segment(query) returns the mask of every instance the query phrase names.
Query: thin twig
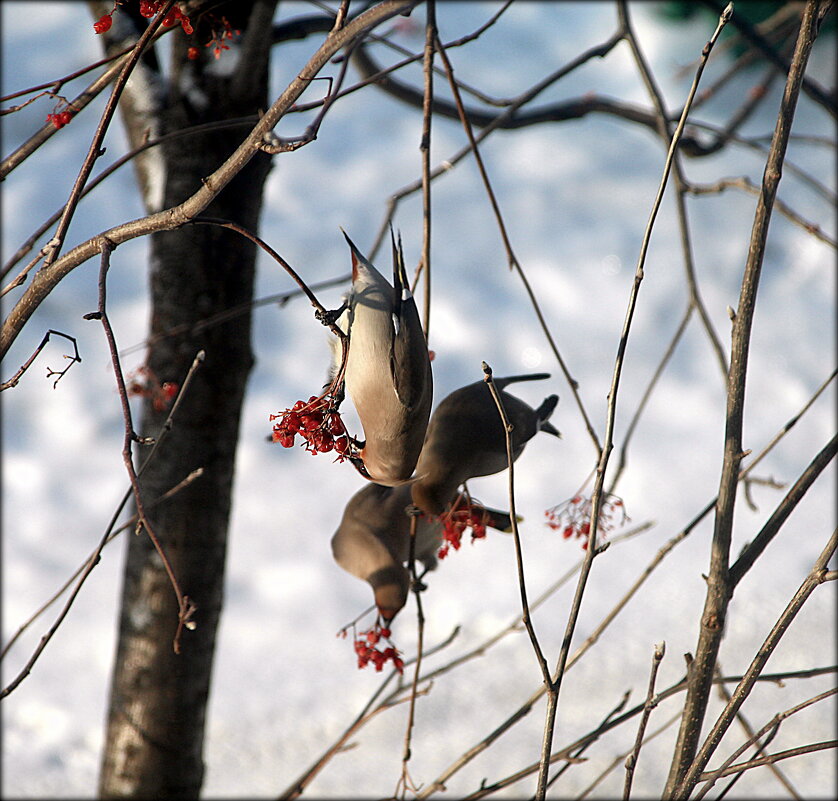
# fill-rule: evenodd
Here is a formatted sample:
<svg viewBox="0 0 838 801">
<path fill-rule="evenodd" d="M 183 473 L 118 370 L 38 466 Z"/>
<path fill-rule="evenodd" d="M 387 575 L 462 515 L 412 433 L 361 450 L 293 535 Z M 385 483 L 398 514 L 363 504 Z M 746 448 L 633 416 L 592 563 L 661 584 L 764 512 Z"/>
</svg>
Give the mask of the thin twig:
<svg viewBox="0 0 838 801">
<path fill-rule="evenodd" d="M 203 224 L 214 225 L 232 230 L 248 239 L 268 253 L 294 280 L 316 310 L 316 317 L 342 340 L 346 340 L 346 335 L 329 317 L 327 309 L 323 306 L 305 282 L 288 262 L 281 257 L 276 251 L 256 234 L 235 222 L 221 218 L 197 217 L 184 224 Z"/>
<path fill-rule="evenodd" d="M 518 529 L 514 483 L 514 461 L 511 436 L 514 427 L 510 422 L 505 410 L 502 399 L 493 380 L 491 367 L 483 360 L 482 365 L 484 381 L 488 387 L 498 411 L 504 432 L 507 458 L 509 510 L 516 555 L 517 575 L 522 607 L 522 621 L 528 633 L 547 691 L 553 689 L 549 668 L 533 626 L 528 602 L 520 535 Z"/>
<path fill-rule="evenodd" d="M 101 116 L 89 148 L 57 226 L 53 239 L 57 240 L 55 247 L 47 254 L 42 269 L 48 269 L 59 256 L 66 234 L 82 193 L 83 189 L 96 161 L 102 154 L 101 146 L 123 91 L 133 70 L 165 17 L 177 0 L 165 0 L 156 17 L 152 20 L 135 45 L 116 79 L 112 90 Z"/>
<path fill-rule="evenodd" d="M 67 372 L 73 364 L 82 362 L 78 349 L 78 346 L 75 337 L 53 329 L 49 329 L 46 333 L 41 342 L 30 356 L 18 370 L 11 379 L 0 384 L 0 391 L 15 387 L 19 382 L 22 376 L 31 365 L 49 341 L 52 335 L 63 337 L 73 343 L 74 355 L 64 355 L 64 358 L 71 361 L 62 371 L 55 371 L 47 366 L 47 377 L 57 376 L 53 384 L 53 388 L 56 388 L 58 382 Z"/>
<path fill-rule="evenodd" d="M 401 677 L 395 667 L 377 689 L 358 714 L 344 731 L 309 768 L 288 787 L 279 797 L 285 801 L 296 798 L 303 793 L 304 789 L 324 768 L 335 755 L 344 749 L 349 738 L 380 712 L 408 700 L 400 697 L 407 691 L 408 686 L 401 683 Z M 458 625 L 445 640 L 426 651 L 423 656 L 430 656 L 449 646 L 461 632 Z M 397 687 L 380 701 L 376 703 L 387 687 L 394 679 L 398 680 Z M 415 659 L 405 661 L 405 667 L 412 665 Z"/>
<path fill-rule="evenodd" d="M 657 383 L 675 351 L 686 329 L 688 323 L 695 308 L 694 304 L 690 301 L 677 328 L 645 389 L 628 425 L 620 447 L 618 463 L 606 494 L 614 494 L 618 483 L 627 464 L 628 458 L 628 449 L 638 424 Z"/>
<path fill-rule="evenodd" d="M 51 122 L 47 122 L 33 135 L 0 163 L 0 180 L 3 180 L 58 131 Z M 68 103 L 68 107 L 77 113 L 91 102 L 112 82 L 123 68 L 128 56 L 124 56 L 110 66 L 78 95 Z"/>
<path fill-rule="evenodd" d="M 685 200 L 687 183 L 682 170 L 680 155 L 677 150 L 673 152 L 671 167 L 676 192 L 675 200 L 687 286 L 691 303 L 697 312 L 719 366 L 722 380 L 726 379 L 728 367 L 723 347 L 701 296 L 696 275 L 689 221 Z M 620 0 L 617 6 L 619 19 L 626 33 L 626 39 L 641 77 L 651 99 L 657 115 L 658 133 L 666 144 L 671 145 L 672 135 L 663 97 L 650 67 L 640 47 L 629 19 L 627 4 L 624 0 Z M 698 76 L 708 55 L 703 51 L 699 64 Z M 689 101 L 690 108 L 694 107 L 694 98 Z M 685 120 L 683 110 L 681 119 Z"/>
<path fill-rule="evenodd" d="M 643 237 L 623 328 L 618 346 L 611 386 L 607 399 L 607 413 L 605 433 L 591 499 L 591 516 L 587 554 L 578 581 L 554 675 L 556 697 L 559 693 L 573 634 L 581 607 L 582 598 L 596 552 L 600 508 L 602 503 L 604 481 L 613 441 L 617 396 L 632 320 L 644 274 L 644 267 L 652 232 L 682 133 L 705 66 L 713 46 L 727 21 L 724 14 L 704 48 L 678 123 L 673 133 L 664 166 L 663 173 Z M 548 704 L 544 736 L 546 747 L 541 751 L 549 753 L 552 743 L 556 706 Z M 537 801 L 543 801 L 548 778 L 549 762 L 542 761 L 536 796 Z"/>
<path fill-rule="evenodd" d="M 593 791 L 605 778 L 622 764 L 624 764 L 631 751 L 617 755 L 613 760 L 579 795 L 575 797 L 575 801 L 581 801 L 589 796 Z M 643 743 L 644 745 L 664 732 L 680 719 L 680 710 L 673 715 L 664 723 L 651 733 L 644 738 Z"/>
<path fill-rule="evenodd" d="M 658 703 L 655 693 L 655 687 L 658 670 L 665 654 L 665 641 L 656 646 L 653 655 L 648 688 L 646 698 L 633 749 L 627 758 L 625 764 L 626 773 L 623 796 L 624 801 L 629 801 L 632 783 L 641 747 L 644 741 L 645 730 L 652 711 Z"/>
<path fill-rule="evenodd" d="M 99 302 L 97 312 L 85 316 L 86 319 L 99 319 L 102 323 L 110 353 L 122 409 L 124 425 L 123 459 L 131 484 L 137 512 L 137 531 L 141 528 L 145 530 L 160 557 L 177 599 L 178 607 L 178 623 L 173 641 L 174 653 L 180 653 L 180 640 L 183 628 L 194 628 L 192 617 L 195 611 L 195 604 L 182 591 L 172 566 L 146 515 L 137 474 L 133 464 L 132 451 L 132 443 L 141 441 L 134 429 L 128 396 L 115 338 L 107 313 L 107 276 L 113 244 L 105 239 L 101 244 L 101 262 L 99 278 Z"/>
<path fill-rule="evenodd" d="M 818 453 L 793 485 L 755 537 L 743 549 L 734 563 L 730 567 L 728 572 L 729 591 L 732 596 L 737 585 L 770 543 L 811 486 L 838 452 L 838 433 Z"/>
<path fill-rule="evenodd" d="M 701 775 L 698 782 L 707 782 L 696 796 L 696 801 L 706 796 L 716 780 L 726 774 L 727 769 L 753 744 L 767 734 L 768 738 L 763 745 L 767 744 L 777 733 L 784 720 L 802 710 L 838 694 L 838 688 L 832 688 L 807 699 L 776 715 L 757 732 L 750 732 L 747 740 L 743 743 L 716 769 Z M 729 704 L 731 699 L 729 694 L 725 693 Z"/>
<path fill-rule="evenodd" d="M 575 743 L 559 752 L 551 754 L 551 762 L 563 762 L 550 781 L 551 785 L 574 765 L 585 762 L 582 755 L 586 749 L 596 742 L 601 733 L 605 732 L 613 719 L 622 712 L 631 692 L 626 691 L 615 707 L 611 709 L 598 726 L 582 737 Z M 535 772 L 538 763 L 534 764 L 490 784 L 482 781 L 480 789 L 466 796 L 462 801 L 476 801 L 518 782 Z"/>
<path fill-rule="evenodd" d="M 259 120 L 256 116 L 246 116 L 240 118 L 209 122 L 187 127 L 148 139 L 122 156 L 87 182 L 81 194 L 82 199 L 112 174 L 120 168 L 148 150 L 170 141 L 204 132 L 250 127 Z M 60 219 L 64 207 L 57 210 L 46 220 L 19 246 L 17 250 L 5 263 L 0 271 L 0 277 L 5 277 L 18 262 L 29 253 L 37 240 L 54 224 Z M 43 251 L 38 257 L 2 289 L 0 295 L 4 295 L 11 289 L 21 284 L 27 274 L 47 251 Z"/>
<path fill-rule="evenodd" d="M 429 332 L 431 305 L 431 180 L 430 173 L 431 131 L 433 95 L 433 76 L 434 46 L 437 36 L 435 9 L 435 0 L 428 0 L 426 14 L 426 33 L 423 64 L 424 80 L 424 89 L 422 135 L 420 145 L 422 176 L 423 240 L 421 267 L 424 271 L 424 293 L 423 326 L 426 342 L 429 341 Z"/>
<path fill-rule="evenodd" d="M 824 741 L 775 752 L 768 756 L 761 757 L 727 767 L 719 776 L 722 777 L 754 768 L 768 765 L 784 759 L 829 749 L 838 749 L 838 739 L 834 740 Z"/>
<path fill-rule="evenodd" d="M 410 517 L 410 540 L 408 561 L 412 587 L 417 606 L 417 653 L 409 700 L 409 707 L 402 759 L 402 772 L 394 795 L 398 796 L 400 791 L 403 800 L 406 796 L 407 790 L 415 791 L 415 787 L 409 775 L 408 765 L 412 754 L 411 744 L 415 718 L 415 705 L 418 694 L 418 689 L 423 652 L 424 628 L 425 621 L 420 593 L 422 589 L 416 570 L 416 531 L 419 514 L 418 508 L 411 507 L 409 511 Z"/>
</svg>

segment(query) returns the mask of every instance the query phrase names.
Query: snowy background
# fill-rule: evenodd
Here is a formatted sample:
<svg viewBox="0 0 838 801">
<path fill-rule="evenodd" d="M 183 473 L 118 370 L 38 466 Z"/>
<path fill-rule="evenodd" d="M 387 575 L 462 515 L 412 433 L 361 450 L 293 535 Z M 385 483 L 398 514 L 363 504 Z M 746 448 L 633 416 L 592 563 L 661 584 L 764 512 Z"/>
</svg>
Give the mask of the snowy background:
<svg viewBox="0 0 838 801">
<path fill-rule="evenodd" d="M 328 360 L 327 340 L 306 301 L 258 308 L 253 319 L 256 362 L 244 408 L 229 549 L 226 603 L 219 636 L 205 749 L 207 797 L 277 795 L 344 730 L 383 678 L 356 668 L 351 643 L 334 635 L 371 602 L 370 588 L 333 564 L 329 543 L 345 502 L 363 483 L 351 467 L 266 444 L 270 416 L 320 387 Z M 593 114 L 582 120 L 492 135 L 482 150 L 512 241 L 601 439 L 613 362 L 643 230 L 660 177 L 665 153 L 651 131 Z M 97 260 L 73 272 L 37 311 L 2 366 L 5 381 L 28 356 L 49 327 L 76 336 L 83 360 L 53 389 L 44 367 L 62 368 L 63 341 L 53 340 L 18 387 L 3 394 L 3 642 L 61 585 L 93 549 L 125 490 L 121 415 L 101 326 L 81 318 L 96 307 Z M 516 386 L 514 393 L 535 405 L 553 391 L 562 397 L 553 421 L 564 438 L 535 437 L 515 467 L 529 597 L 534 598 L 581 557 L 581 550 L 544 526 L 544 510 L 574 495 L 594 465 L 595 450 L 517 276 L 508 270 L 499 234 L 472 160 L 466 160 L 434 184 L 432 336 L 436 403 L 455 388 L 479 379 L 484 358 L 498 375 L 548 370 L 551 380 Z M 334 106 L 315 144 L 276 158 L 267 188 L 261 235 L 311 283 L 347 274 L 350 259 L 339 225 L 366 251 L 380 226 L 389 196 L 420 175 L 421 115 L 370 89 Z M 722 454 L 724 380 L 695 316 L 638 426 L 619 490 L 634 524 L 655 521 L 649 533 L 616 545 L 595 561 L 573 645 L 581 644 L 651 559 L 716 494 Z M 84 797 L 95 793 L 117 623 L 122 540 L 108 547 L 67 618 L 25 682 L 2 703 L 4 797 Z M 835 252 L 775 211 L 757 305 L 747 395 L 744 444 L 758 453 L 834 369 Z M 712 526 L 708 515 L 565 678 L 554 743 L 558 748 L 594 727 L 629 689 L 632 704 L 643 700 L 654 643 L 667 641 L 658 689 L 681 679 L 684 653 L 695 647 Z M 410 776 L 426 783 L 511 714 L 540 684 L 540 673 L 525 634 L 515 633 L 478 659 L 440 678 L 418 703 Z M 450 54 L 459 78 L 496 96 L 513 96 L 614 31 L 616 14 L 611 3 L 520 3 L 476 44 Z M 808 571 L 835 524 L 835 469 L 821 477 L 735 595 L 719 660 L 726 674 L 741 673 Z M 462 626 L 454 644 L 426 661 L 431 668 L 467 651 L 521 614 L 512 538 L 494 533 L 450 556 L 427 581 L 425 643 L 434 645 Z M 668 193 L 654 233 L 620 389 L 615 445 L 620 448 L 629 421 L 685 309 L 687 299 L 674 203 Z M 3 2 L 3 94 L 72 72 L 100 56 L 85 4 Z M 696 265 L 705 304 L 726 348 L 730 337 L 726 306 L 736 306 L 756 199 L 734 190 L 689 200 Z M 3 199 L 3 261 L 69 193 L 98 116 L 86 112 L 7 179 Z M 407 707 L 401 704 L 368 724 L 309 787 L 309 797 L 391 794 L 399 777 Z M 711 22 L 670 26 L 645 3 L 632 8 L 636 30 L 671 109 L 679 107 Z M 766 667 L 771 673 L 832 664 L 835 656 L 835 583 L 816 590 Z M 109 278 L 109 311 L 121 349 L 141 345 L 147 325 L 146 243 L 136 240 L 117 249 Z M 544 715 L 539 703 L 524 721 L 447 783 L 449 796 L 459 796 L 537 760 Z M 835 430 L 832 386 L 755 471 L 785 483 L 794 481 Z M 539 104 L 594 92 L 649 106 L 646 94 L 624 44 L 547 90 Z M 83 201 L 70 230 L 69 245 L 142 213 L 128 166 Z M 828 677 L 760 686 L 743 710 L 755 729 L 786 708 L 835 684 Z M 553 789 L 563 797 L 578 794 L 635 739 L 635 722 L 607 735 Z M 687 176 L 698 183 L 745 174 L 759 184 L 765 159 L 751 148 L 732 146 L 712 158 L 686 162 Z M 835 704 L 818 704 L 785 722 L 771 751 L 834 737 Z M 804 796 L 829 795 L 836 782 L 834 751 L 782 762 L 782 769 Z M 672 751 L 675 727 L 644 747 L 634 782 L 637 798 L 660 793 Z M 834 209 L 787 168 L 778 197 L 834 237 Z M 535 626 L 549 662 L 555 664 L 575 580 L 534 613 Z M 437 12 L 443 42 L 474 31 L 498 6 L 490 3 L 442 3 Z M 756 533 L 782 496 L 782 490 L 755 487 L 756 512 L 738 500 L 733 555 Z M 35 132 L 53 105 L 46 97 L 3 121 L 3 154 Z M 788 159 L 834 188 L 834 148 L 793 141 Z M 719 123 L 738 105 L 759 74 L 749 72 L 696 112 L 697 119 Z M 58 613 L 55 606 L 29 629 L 3 662 L 4 685 L 16 675 Z M 421 246 L 421 202 L 415 194 L 397 209 L 408 265 L 417 263 Z M 313 40 L 277 49 L 271 91 L 280 92 L 318 44 Z M 433 129 L 432 164 L 451 157 L 466 141 L 457 123 L 440 119 Z M 802 95 L 794 132 L 833 138 L 832 119 Z M 749 772 L 736 787 L 740 797 L 783 795 L 778 781 L 765 769 Z M 291 280 L 267 258 L 260 263 L 256 297 L 293 289 Z M 488 505 L 507 506 L 506 474 L 473 481 L 471 491 Z M 416 651 L 414 600 L 394 623 L 394 638 L 409 659 Z M 782 80 L 742 133 L 771 136 Z M 833 38 L 815 49 L 810 74 L 829 87 L 835 66 Z M 423 39 L 421 9 L 398 40 L 418 52 Z M 117 123 L 108 134 L 105 166 L 125 151 L 125 139 Z M 601 798 L 621 793 L 622 766 L 595 790 Z M 681 695 L 656 710 L 650 730 L 676 713 Z M 281 19 L 313 11 L 306 3 L 282 3 Z M 734 724 L 713 765 L 742 740 Z M 707 69 L 706 86 L 730 64 L 722 54 Z M 283 137 L 301 132 L 305 123 L 291 117 L 279 126 Z M 126 372 L 143 364 L 141 346 L 122 362 Z M 338 288 L 318 294 L 327 307 L 339 305 Z M 514 798 L 533 789 L 532 778 L 506 792 Z"/>
</svg>

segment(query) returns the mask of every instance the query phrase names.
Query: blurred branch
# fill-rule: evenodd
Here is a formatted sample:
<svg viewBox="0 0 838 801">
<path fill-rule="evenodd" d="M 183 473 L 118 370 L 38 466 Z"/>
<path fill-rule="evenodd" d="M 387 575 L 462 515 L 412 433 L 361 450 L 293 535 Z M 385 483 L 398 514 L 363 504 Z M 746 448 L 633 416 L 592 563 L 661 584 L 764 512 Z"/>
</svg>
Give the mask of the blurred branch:
<svg viewBox="0 0 838 801">
<path fill-rule="evenodd" d="M 727 360 L 719 336 L 715 330 L 700 293 L 695 268 L 689 221 L 685 199 L 687 182 L 684 176 L 679 153 L 675 150 L 672 160 L 672 173 L 676 191 L 675 200 L 687 286 L 691 305 L 695 308 L 719 365 L 723 382 L 728 372 Z M 663 97 L 632 28 L 629 19 L 626 1 L 622 0 L 617 6 L 620 20 L 626 32 L 626 38 L 638 69 L 656 110 L 658 122 L 658 133 L 668 146 L 673 138 L 664 103 Z M 708 53 L 702 52 L 702 59 L 706 59 Z M 682 121 L 685 114 L 685 109 L 682 113 Z"/>
<path fill-rule="evenodd" d="M 739 773 L 752 768 L 770 765 L 781 760 L 822 750 L 838 748 L 838 740 L 831 740 L 816 743 L 812 743 L 783 751 L 779 751 L 767 756 L 756 758 L 743 763 L 729 766 L 720 773 L 718 777 Z"/>
<path fill-rule="evenodd" d="M 573 634 L 581 606 L 582 597 L 597 549 L 597 538 L 606 470 L 612 448 L 618 390 L 633 316 L 644 275 L 646 257 L 653 229 L 687 118 L 709 55 L 726 22 L 727 11 L 720 18 L 715 30 L 705 46 L 679 121 L 672 135 L 658 190 L 652 206 L 641 244 L 637 265 L 615 360 L 612 380 L 607 399 L 607 413 L 604 439 L 597 466 L 594 487 L 591 499 L 591 517 L 587 553 L 578 581 L 554 675 L 555 692 L 558 697 Z M 547 750 L 551 748 L 557 703 L 548 709 L 545 737 Z M 539 773 L 536 800 L 544 799 L 548 775 L 548 766 L 543 761 Z M 628 21 L 623 3 L 619 5 L 623 22 Z M 624 31 L 629 35 L 630 31 L 624 27 Z"/>
<path fill-rule="evenodd" d="M 643 712 L 646 702 L 638 704 L 615 717 L 609 716 L 600 727 L 578 738 L 566 747 L 552 753 L 550 759 L 551 763 L 559 761 L 573 761 L 572 755 L 579 749 L 597 740 L 601 735 L 617 728 Z M 478 791 L 468 796 L 469 800 L 481 798 L 533 774 L 538 770 L 540 762 L 534 762 L 509 777 L 490 785 L 486 784 Z M 824 668 L 780 674 L 758 676 L 757 681 L 781 681 L 792 678 L 805 678 L 832 673 L 838 673 L 838 665 Z M 657 699 L 659 703 L 687 689 L 687 679 L 682 679 L 658 694 Z M 446 786 L 437 782 L 424 788 L 418 797 L 425 798 L 429 796 L 436 790 L 444 790 Z M 714 683 L 729 683 L 742 680 L 742 676 L 726 676 L 714 680 Z"/>
<path fill-rule="evenodd" d="M 630 756 L 631 750 L 617 755 L 607 767 L 576 797 L 575 801 L 580 801 L 588 797 L 593 791 L 606 777 L 620 766 Z M 643 739 L 643 745 L 655 738 L 664 732 L 676 722 L 680 717 L 680 710 L 650 734 Z"/>
<path fill-rule="evenodd" d="M 802 801 L 802 799 L 788 779 L 778 766 L 771 764 L 769 769 L 793 798 Z M 740 710 L 736 715 L 737 720 L 748 738 L 748 743 L 754 743 L 759 739 L 759 735 L 755 732 L 748 721 Z M 730 703 L 731 698 L 730 694 L 724 683 L 716 684 L 719 696 L 724 704 Z M 760 747 L 759 752 L 764 753 L 768 743 L 767 739 Z M 779 725 L 771 729 L 771 738 L 779 731 Z M 732 785 L 742 774 L 738 775 L 724 791 L 726 793 Z M 711 784 L 707 784 L 701 791 L 702 795 L 710 788 Z M 722 673 L 717 662 L 716 675 L 721 677 Z M 729 761 L 734 761 L 735 757 Z"/>
<path fill-rule="evenodd" d="M 753 196 L 759 196 L 760 188 L 753 183 L 748 176 L 744 175 L 736 178 L 727 178 L 721 179 L 711 184 L 689 184 L 685 190 L 694 195 L 717 194 L 729 188 L 740 189 Z M 789 220 L 828 245 L 833 248 L 838 248 L 838 242 L 823 232 L 818 225 L 806 220 L 778 198 L 775 198 L 775 209 Z"/>
<path fill-rule="evenodd" d="M 110 523 L 100 544 L 53 595 L 26 620 L 20 626 L 0 652 L 0 661 L 4 658 L 23 633 L 69 588 L 72 583 L 88 566 L 98 564 L 102 549 L 123 532 L 136 527 L 138 519 L 136 513 L 127 519 L 124 524 L 114 529 L 115 522 L 131 495 L 130 489 L 119 506 Z M 203 475 L 203 468 L 198 468 L 161 496 L 145 504 L 146 508 L 150 510 L 172 497 Z M 139 470 L 138 475 L 143 471 Z"/>
<path fill-rule="evenodd" d="M 80 199 L 85 197 L 98 185 L 121 167 L 149 149 L 169 141 L 211 131 L 242 127 L 250 127 L 258 121 L 256 117 L 245 117 L 238 119 L 205 123 L 173 131 L 151 139 L 132 149 L 88 182 L 80 195 Z M 37 228 L 5 263 L 0 271 L 0 277 L 5 277 L 18 262 L 31 250 L 35 243 L 60 217 L 64 207 L 55 212 Z M 35 264 L 29 266 L 2 290 L 2 294 L 23 282 L 26 274 Z"/>
<path fill-rule="evenodd" d="M 600 734 L 607 731 L 608 725 L 618 714 L 622 712 L 631 692 L 626 691 L 616 706 L 611 709 L 599 725 L 578 741 L 560 752 L 550 755 L 551 762 L 562 762 L 547 786 L 552 786 L 568 769 L 586 761 L 582 757 L 583 752 L 598 740 Z M 476 801 L 518 782 L 535 772 L 537 764 L 518 771 L 508 776 L 489 784 L 484 780 L 478 790 L 464 797 L 461 801 Z"/>
<path fill-rule="evenodd" d="M 741 13 L 734 10 L 730 23 L 735 27 L 743 39 L 759 50 L 772 65 L 783 74 L 789 75 L 794 66 L 794 62 L 783 57 L 771 44 Z M 815 82 L 804 76 L 801 81 L 801 90 L 834 117 L 838 111 L 838 107 L 835 96 L 828 93 Z M 817 11 L 818 16 L 814 21 L 813 34 L 817 36 L 818 28 L 831 9 L 832 0 L 828 0 L 820 5 Z M 713 0 L 701 0 L 702 3 L 711 9 L 717 14 L 721 12 L 722 4 Z"/>
<path fill-rule="evenodd" d="M 469 144 L 494 213 L 507 256 L 509 268 L 517 270 L 543 331 L 567 381 L 595 447 L 599 451 L 600 447 L 598 438 L 585 409 L 578 391 L 578 383 L 571 375 L 550 331 L 535 294 L 518 259 L 513 250 L 499 206 L 478 147 L 478 140 L 474 135 L 471 124 L 465 112 L 449 59 L 443 46 L 437 37 L 437 48 L 446 69 L 450 87 L 456 100 L 461 122 L 469 140 Z M 583 63 L 579 58 L 574 63 Z M 618 39 L 614 38 L 615 45 Z"/>
</svg>

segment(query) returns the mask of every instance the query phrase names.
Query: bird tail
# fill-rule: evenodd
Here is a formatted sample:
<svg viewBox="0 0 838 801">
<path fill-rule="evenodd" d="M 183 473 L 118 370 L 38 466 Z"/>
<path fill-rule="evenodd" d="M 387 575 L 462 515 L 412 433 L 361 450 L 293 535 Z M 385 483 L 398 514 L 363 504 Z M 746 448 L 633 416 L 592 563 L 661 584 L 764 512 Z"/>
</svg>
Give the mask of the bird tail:
<svg viewBox="0 0 838 801">
<path fill-rule="evenodd" d="M 550 377 L 550 373 L 535 373 L 531 374 L 526 374 L 496 378 L 492 380 L 498 388 L 502 390 L 510 384 L 525 381 L 543 380 Z"/>
<path fill-rule="evenodd" d="M 504 533 L 509 533 L 513 531 L 511 515 L 507 512 L 502 511 L 487 507 L 483 507 L 483 511 L 487 514 L 486 525 Z M 516 518 L 516 523 L 520 523 L 524 520 L 519 514 Z"/>
<path fill-rule="evenodd" d="M 538 427 L 540 430 L 555 436 L 561 439 L 561 434 L 548 420 L 558 403 L 559 399 L 557 395 L 553 394 L 546 398 L 536 410 L 538 422 Z"/>
</svg>

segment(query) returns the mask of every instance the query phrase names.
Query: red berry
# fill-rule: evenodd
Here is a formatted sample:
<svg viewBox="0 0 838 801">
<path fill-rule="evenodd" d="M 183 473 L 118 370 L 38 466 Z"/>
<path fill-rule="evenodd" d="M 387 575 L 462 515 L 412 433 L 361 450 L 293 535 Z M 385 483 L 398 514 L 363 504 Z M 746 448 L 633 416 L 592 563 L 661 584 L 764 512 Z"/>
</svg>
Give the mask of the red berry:
<svg viewBox="0 0 838 801">
<path fill-rule="evenodd" d="M 303 428 L 310 431 L 319 428 L 322 422 L 322 413 L 315 411 L 301 417 L 301 423 Z"/>
<path fill-rule="evenodd" d="M 198 59 L 200 50 L 194 46 L 190 46 L 187 51 L 187 58 L 190 60 L 194 60 Z M 187 32 L 187 33 L 191 33 L 191 30 Z"/>
<path fill-rule="evenodd" d="M 94 23 L 94 29 L 96 34 L 101 34 L 107 31 L 111 28 L 112 23 L 112 19 L 111 14 L 106 14 L 101 17 L 98 21 Z"/>
<path fill-rule="evenodd" d="M 293 446 L 295 437 L 293 433 L 286 432 L 278 429 L 275 429 L 273 433 L 273 441 L 279 443 L 283 447 L 288 448 Z"/>
<path fill-rule="evenodd" d="M 345 437 L 340 437 L 334 440 L 334 449 L 337 453 L 341 454 L 345 454 L 349 449 L 349 440 Z"/>
<path fill-rule="evenodd" d="M 150 0 L 141 0 L 139 9 L 142 16 L 146 18 L 149 18 L 155 15 L 159 7 L 159 0 L 156 2 L 150 2 Z"/>
</svg>

